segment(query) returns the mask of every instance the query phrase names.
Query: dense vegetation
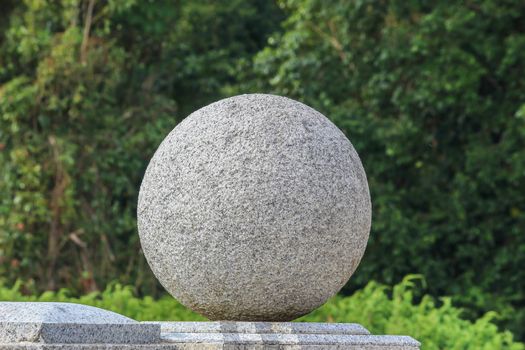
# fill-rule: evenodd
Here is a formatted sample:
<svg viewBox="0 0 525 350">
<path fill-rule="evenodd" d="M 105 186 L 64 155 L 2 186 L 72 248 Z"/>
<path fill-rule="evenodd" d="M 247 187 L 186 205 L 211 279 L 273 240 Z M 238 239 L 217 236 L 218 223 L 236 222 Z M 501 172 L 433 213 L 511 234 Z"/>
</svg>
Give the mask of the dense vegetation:
<svg viewBox="0 0 525 350">
<path fill-rule="evenodd" d="M 135 221 L 137 191 L 146 163 L 165 134 L 191 111 L 211 101 L 242 92 L 271 92 L 296 98 L 327 114 L 349 137 L 360 154 L 369 178 L 373 204 L 373 225 L 368 250 L 358 271 L 345 290 L 348 294 L 371 279 L 391 285 L 409 273 L 420 273 L 428 280 L 427 292 L 435 296 L 449 295 L 473 319 L 492 309 L 499 313 L 498 322 L 524 339 L 525 309 L 525 149 L 525 2 L 520 0 L 426 1 L 377 0 L 337 1 L 306 0 L 256 1 L 142 1 L 138 0 L 86 1 L 5 0 L 0 5 L 0 278 L 6 286 L 21 280 L 20 290 L 27 294 L 66 287 L 78 294 L 103 289 L 112 280 L 118 280 L 145 294 L 157 295 L 157 287 L 140 251 Z"/>
<path fill-rule="evenodd" d="M 301 321 L 326 322 L 356 322 L 363 325 L 374 334 L 400 334 L 413 336 L 422 343 L 422 350 L 478 350 L 482 349 L 491 350 L 501 349 L 516 350 L 525 350 L 525 344 L 513 341 L 512 335 L 509 331 L 499 332 L 497 327 L 492 321 L 494 317 L 493 313 L 489 313 L 472 323 L 460 318 L 461 310 L 452 306 L 449 297 L 439 302 L 427 295 L 420 302 L 415 302 L 413 295 L 418 280 L 413 277 L 408 277 L 401 283 L 391 288 L 372 282 L 363 289 L 348 297 L 335 297 L 326 304 L 312 313 L 298 320 Z M 39 296 L 23 296 L 19 290 L 21 285 L 17 284 L 11 288 L 0 288 L 0 299 L 23 301 L 57 301 L 81 303 L 115 311 L 138 320 L 172 320 L 203 321 L 203 317 L 187 309 L 172 298 L 165 296 L 156 301 L 150 297 L 138 298 L 133 294 L 132 287 L 124 287 L 118 284 L 111 284 L 104 292 L 95 292 L 78 298 L 70 297 L 67 289 L 56 292 L 46 292 Z"/>
</svg>

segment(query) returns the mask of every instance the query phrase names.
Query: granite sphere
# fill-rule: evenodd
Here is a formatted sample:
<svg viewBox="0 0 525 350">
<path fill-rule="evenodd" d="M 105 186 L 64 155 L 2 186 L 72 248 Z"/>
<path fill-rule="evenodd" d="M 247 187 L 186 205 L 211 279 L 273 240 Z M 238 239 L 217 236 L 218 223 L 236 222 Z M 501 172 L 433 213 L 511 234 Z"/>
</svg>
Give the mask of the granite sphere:
<svg viewBox="0 0 525 350">
<path fill-rule="evenodd" d="M 365 250 L 371 223 L 371 204 L 366 176 L 359 157 L 351 143 L 337 127 L 319 112 L 299 102 L 284 97 L 262 94 L 247 94 L 220 100 L 194 112 L 172 130 L 161 144 L 148 165 L 140 190 L 138 205 L 138 226 L 142 249 L 155 275 L 168 292 L 186 306 L 214 320 L 259 321 L 288 321 L 308 313 L 322 304 L 342 288 L 356 269 Z"/>
</svg>

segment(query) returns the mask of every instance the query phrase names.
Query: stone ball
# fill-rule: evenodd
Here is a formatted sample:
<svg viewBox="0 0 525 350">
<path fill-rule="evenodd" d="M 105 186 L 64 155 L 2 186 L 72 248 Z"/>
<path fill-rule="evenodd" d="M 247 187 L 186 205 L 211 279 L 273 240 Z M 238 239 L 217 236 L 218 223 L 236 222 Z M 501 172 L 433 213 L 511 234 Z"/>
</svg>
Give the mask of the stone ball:
<svg viewBox="0 0 525 350">
<path fill-rule="evenodd" d="M 351 143 L 337 127 L 319 112 L 301 103 L 288 98 L 263 94 L 248 94 L 220 100 L 194 112 L 174 128 L 163 141 L 148 165 L 140 190 L 138 205 L 138 227 L 142 249 L 153 272 L 165 289 L 187 307 L 213 320 L 260 321 L 288 321 L 308 313 L 321 305 L 343 287 L 358 266 L 366 247 L 371 223 L 371 204 L 366 176 L 359 157 Z"/>
</svg>

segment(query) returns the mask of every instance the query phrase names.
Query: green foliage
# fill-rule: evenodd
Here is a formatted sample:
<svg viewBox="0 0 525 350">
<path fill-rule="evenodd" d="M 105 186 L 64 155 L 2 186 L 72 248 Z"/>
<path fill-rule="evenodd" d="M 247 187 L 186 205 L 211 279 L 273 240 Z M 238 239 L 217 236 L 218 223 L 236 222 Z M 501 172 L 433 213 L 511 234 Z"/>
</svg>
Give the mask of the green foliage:
<svg viewBox="0 0 525 350">
<path fill-rule="evenodd" d="M 409 273 L 422 273 L 428 280 L 428 293 L 434 296 L 451 295 L 453 302 L 465 308 L 465 315 L 474 320 L 492 309 L 500 315 L 495 321 L 524 339 L 525 309 L 525 188 L 525 2 L 519 0 L 429 1 L 341 0 L 219 1 L 75 0 L 7 0 L 0 2 L 0 279 L 9 285 L 21 278 L 25 292 L 38 292 L 66 287 L 76 294 L 99 290 L 114 279 L 152 296 L 159 291 L 140 250 L 135 221 L 137 191 L 148 160 L 165 134 L 190 112 L 207 103 L 232 94 L 259 91 L 277 93 L 299 99 L 326 114 L 349 136 L 362 158 L 370 183 L 374 218 L 369 246 L 363 262 L 345 291 L 347 295 L 372 279 L 390 285 Z"/>
<path fill-rule="evenodd" d="M 321 0 L 295 1 L 280 1 L 288 15 L 283 33 L 272 35 L 269 46 L 254 58 L 254 72 L 247 71 L 246 87 L 290 96 L 301 100 L 329 116 L 349 137 L 360 154 L 369 179 L 373 206 L 373 222 L 371 236 L 365 257 L 347 292 L 365 284 L 370 278 L 390 284 L 408 273 L 420 273 L 427 277 L 430 294 L 453 295 L 454 300 L 471 310 L 478 310 L 474 317 L 490 310 L 498 310 L 504 317 L 503 323 L 523 336 L 525 291 L 525 210 L 525 117 L 525 3 L 521 1 L 430 2 L 394 1 L 332 1 L 329 6 Z"/>
<path fill-rule="evenodd" d="M 181 120 L 184 113 L 220 96 L 220 90 L 235 82 L 233 75 L 237 60 L 246 60 L 263 47 L 267 34 L 280 22 L 280 10 L 271 2 L 224 1 L 156 2 L 127 0 L 105 2 L 64 0 L 60 1 L 29 0 L 24 2 L 7 2 L 1 4 L 0 63 L 0 271 L 0 277 L 10 282 L 23 277 L 26 288 L 38 291 L 66 286 L 76 291 L 94 291 L 116 277 L 125 284 L 134 284 L 146 292 L 155 293 L 156 284 L 140 251 L 135 219 L 137 193 L 145 167 L 162 138 Z"/>
<path fill-rule="evenodd" d="M 5 52 L 13 61 L 27 63 L 22 69 L 8 66 L 2 73 L 6 81 L 0 89 L 0 140 L 3 149 L 0 161 L 3 170 L 0 186 L 3 195 L 0 200 L 0 233 L 2 256 L 1 274 L 11 280 L 19 276 L 33 278 L 38 286 L 52 289 L 59 285 L 68 284 L 78 289 L 95 290 L 99 281 L 119 276 L 127 264 L 137 265 L 138 240 L 135 235 L 135 197 L 144 164 L 163 133 L 169 130 L 175 103 L 166 97 L 138 87 L 133 91 L 129 84 L 127 61 L 131 55 L 107 37 L 103 16 L 91 29 L 89 36 L 73 22 L 79 15 L 67 0 L 54 8 L 37 1 L 27 3 L 22 17 L 11 16 L 13 25 L 7 30 Z M 109 6 L 100 10 L 103 14 L 112 12 Z"/>
<path fill-rule="evenodd" d="M 363 289 L 348 297 L 335 297 L 326 304 L 298 321 L 315 322 L 356 322 L 362 324 L 374 334 L 400 334 L 413 336 L 422 343 L 422 350 L 436 350 L 440 349 L 455 350 L 493 350 L 497 349 L 524 350 L 525 344 L 513 341 L 510 331 L 500 332 L 492 321 L 495 317 L 495 313 L 489 313 L 474 322 L 461 319 L 461 310 L 453 307 L 449 298 L 442 299 L 439 303 L 430 296 L 424 296 L 419 303 L 415 304 L 414 295 L 416 277 L 410 275 L 392 289 L 372 281 Z M 46 292 L 39 296 L 24 296 L 19 292 L 20 284 L 16 284 L 11 288 L 0 288 L 0 300 L 21 301 L 50 301 L 73 302 L 100 307 L 117 312 L 138 320 L 156 320 L 201 321 L 205 319 L 187 309 L 171 297 L 165 296 L 156 301 L 150 297 L 135 298 L 132 287 L 112 284 L 103 292 L 95 292 L 79 298 L 71 298 L 66 289 L 55 292 Z"/>
<path fill-rule="evenodd" d="M 437 301 L 426 294 L 416 305 L 414 294 L 418 294 L 416 286 L 417 276 L 407 276 L 403 281 L 392 288 L 373 282 L 368 283 L 365 288 L 356 292 L 350 297 L 335 297 L 331 301 L 300 320 L 315 322 L 355 322 L 363 325 L 374 334 L 407 334 L 421 341 L 423 350 L 484 349 L 488 350 L 501 349 L 525 349 L 525 344 L 513 342 L 512 335 L 509 331 L 499 332 L 497 327 L 492 321 L 497 318 L 496 313 L 490 312 L 473 322 L 468 321 L 461 318 L 462 310 L 453 306 L 451 298 L 445 297 Z"/>
<path fill-rule="evenodd" d="M 5 301 L 28 301 L 51 302 L 70 302 L 94 306 L 119 313 L 135 319 L 144 321 L 148 320 L 152 321 L 157 320 L 189 320 L 202 321 L 207 319 L 184 307 L 173 298 L 165 295 L 158 299 L 147 296 L 140 298 L 136 297 L 132 286 L 123 286 L 117 283 L 110 283 L 103 292 L 92 292 L 88 294 L 77 297 L 72 296 L 71 290 L 63 288 L 56 292 L 51 291 L 47 291 L 39 295 L 32 295 L 28 296 L 21 293 L 23 283 L 17 282 L 10 288 L 0 288 L 0 300 Z"/>
</svg>

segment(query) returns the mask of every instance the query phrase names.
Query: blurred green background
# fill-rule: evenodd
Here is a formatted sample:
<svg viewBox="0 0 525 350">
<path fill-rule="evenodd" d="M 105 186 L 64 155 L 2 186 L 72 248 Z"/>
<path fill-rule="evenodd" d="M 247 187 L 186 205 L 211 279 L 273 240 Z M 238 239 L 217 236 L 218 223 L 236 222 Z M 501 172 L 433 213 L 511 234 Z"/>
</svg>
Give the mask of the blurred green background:
<svg viewBox="0 0 525 350">
<path fill-rule="evenodd" d="M 416 1 L 412 0 L 302 0 L 218 0 L 214 1 L 76 0 L 0 0 L 0 285 L 4 285 L 2 299 L 35 298 L 43 292 L 66 288 L 71 296 L 111 294 L 115 280 L 135 298 L 165 298 L 140 251 L 135 218 L 137 193 L 147 162 L 164 136 L 189 113 L 215 100 L 241 93 L 264 92 L 289 96 L 320 110 L 343 130 L 359 152 L 369 180 L 373 206 L 373 226 L 365 258 L 341 295 L 350 295 L 374 280 L 391 307 L 398 305 L 391 288 L 410 274 L 425 276 L 409 288 L 410 302 L 425 318 L 431 312 L 417 305 L 429 299 L 439 307 L 462 308 L 460 318 L 474 320 L 491 315 L 486 323 L 513 332 L 516 339 L 525 340 L 525 0 Z M 360 320 L 357 302 L 345 317 L 326 316 L 328 321 Z M 439 343 L 436 348 L 453 348 Z M 487 350 L 501 345 L 486 345 Z"/>
</svg>

